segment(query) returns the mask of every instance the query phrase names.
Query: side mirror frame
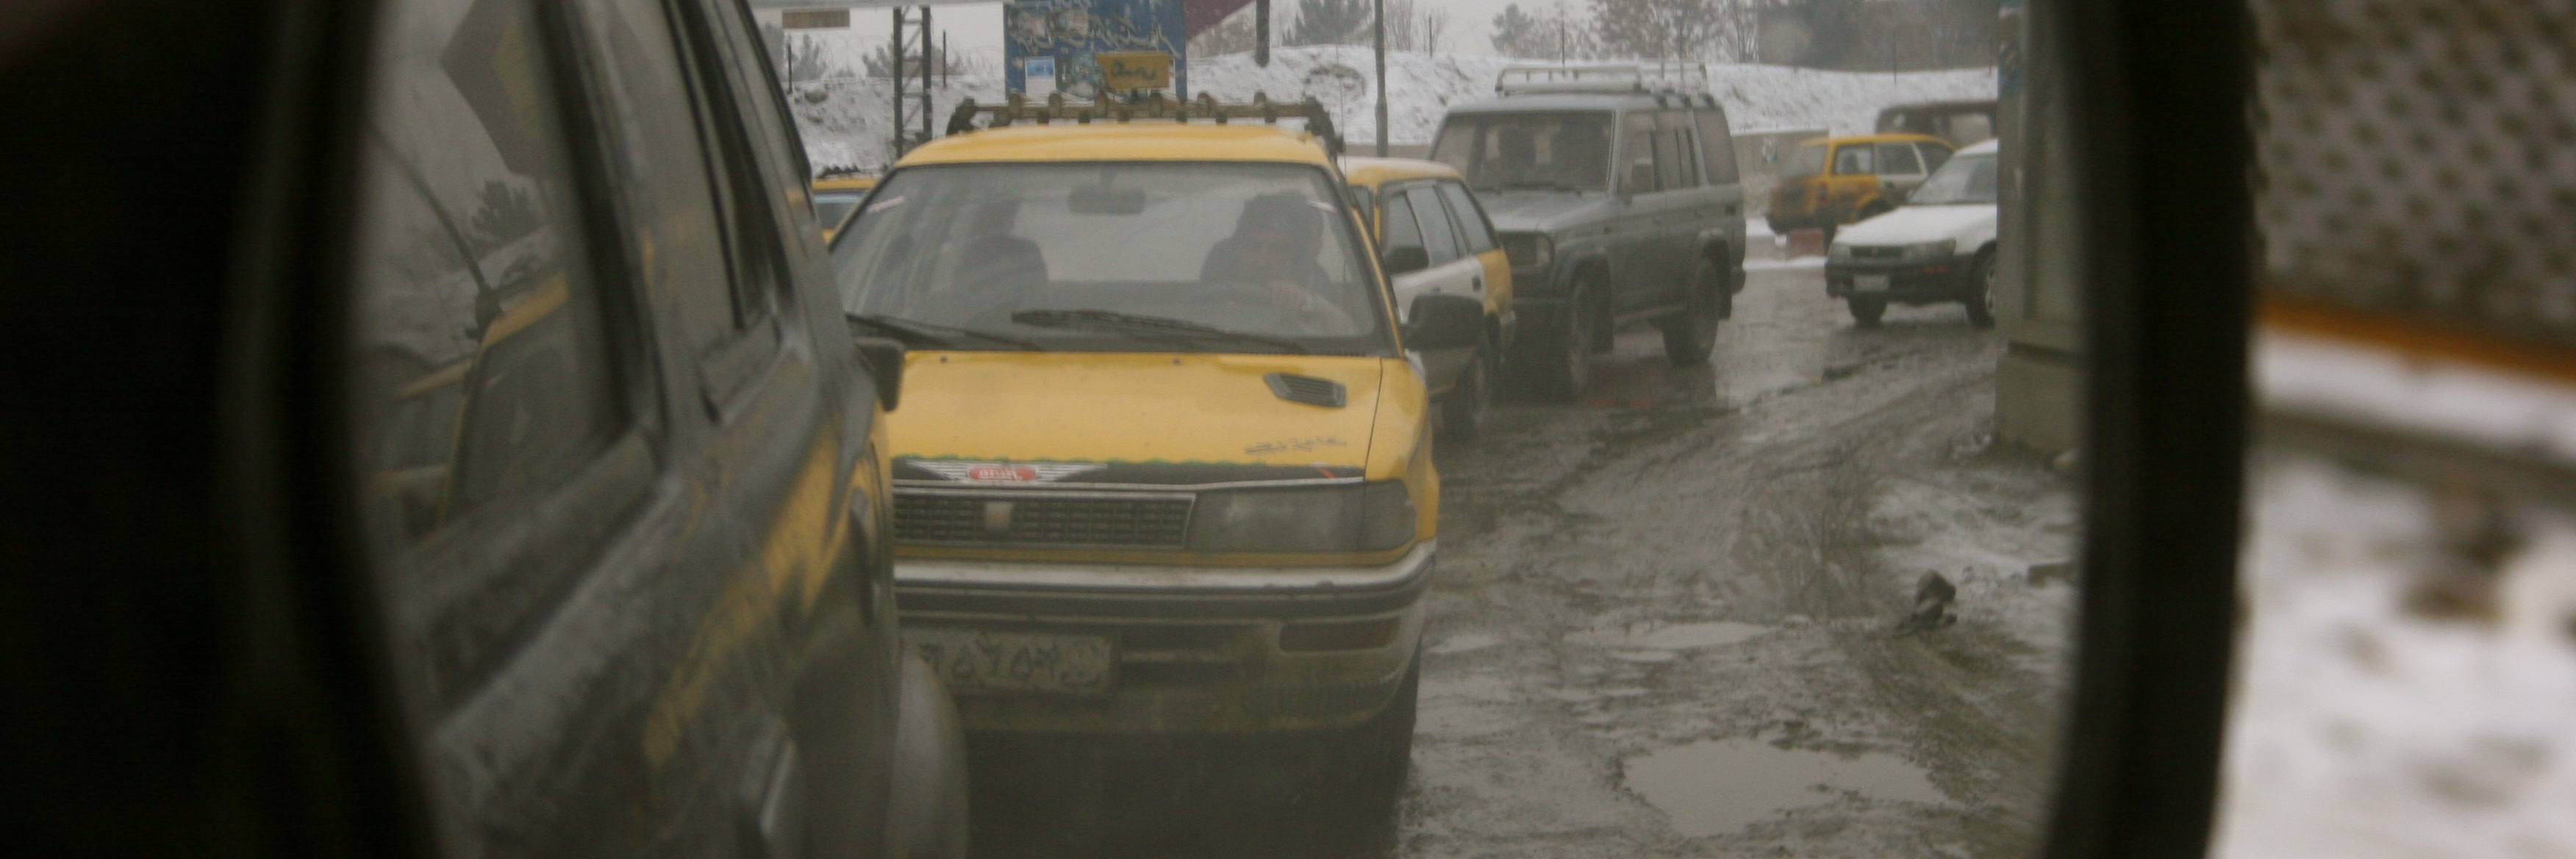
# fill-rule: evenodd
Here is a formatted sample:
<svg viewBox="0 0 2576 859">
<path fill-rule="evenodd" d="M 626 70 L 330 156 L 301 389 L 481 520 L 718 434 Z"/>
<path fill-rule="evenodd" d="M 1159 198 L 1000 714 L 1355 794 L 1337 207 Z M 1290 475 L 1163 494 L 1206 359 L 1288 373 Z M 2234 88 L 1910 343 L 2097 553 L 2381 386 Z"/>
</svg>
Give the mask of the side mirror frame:
<svg viewBox="0 0 2576 859">
<path fill-rule="evenodd" d="M 906 347 L 898 341 L 881 337 L 853 336 L 854 352 L 873 380 L 877 398 L 885 412 L 894 412 L 899 405 L 905 367 Z"/>
<path fill-rule="evenodd" d="M 1381 259 L 1381 265 L 1386 276 L 1391 278 L 1397 276 L 1427 269 L 1430 265 L 1427 249 L 1419 246 L 1405 246 L 1386 249 Z"/>
<path fill-rule="evenodd" d="M 1482 341 L 1484 333 L 1484 305 L 1480 300 L 1458 295 L 1433 294 L 1417 297 L 1410 308 L 1403 336 L 1406 348 L 1414 350 L 1443 350 L 1475 347 Z"/>
</svg>

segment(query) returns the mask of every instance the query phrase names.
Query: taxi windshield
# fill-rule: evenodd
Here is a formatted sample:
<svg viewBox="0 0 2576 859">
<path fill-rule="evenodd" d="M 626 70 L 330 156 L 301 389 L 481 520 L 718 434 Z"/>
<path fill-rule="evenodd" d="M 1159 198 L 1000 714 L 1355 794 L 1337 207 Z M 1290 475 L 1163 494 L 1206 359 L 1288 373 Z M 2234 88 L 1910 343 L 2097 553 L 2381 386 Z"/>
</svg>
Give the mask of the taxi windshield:
<svg viewBox="0 0 2576 859">
<path fill-rule="evenodd" d="M 1954 157 L 1928 177 L 1908 201 L 1908 205 L 1923 205 L 1996 204 L 1998 197 L 1996 156 L 1990 154 Z"/>
<path fill-rule="evenodd" d="M 890 177 L 833 248 L 832 260 L 844 310 L 857 321 L 900 330 L 965 332 L 940 346 L 979 349 L 1035 348 L 1107 351 L 1293 351 L 1329 354 L 1391 354 L 1393 345 L 1380 299 L 1339 187 L 1322 169 L 1302 165 L 1180 162 L 934 165 L 908 168 Z"/>
</svg>

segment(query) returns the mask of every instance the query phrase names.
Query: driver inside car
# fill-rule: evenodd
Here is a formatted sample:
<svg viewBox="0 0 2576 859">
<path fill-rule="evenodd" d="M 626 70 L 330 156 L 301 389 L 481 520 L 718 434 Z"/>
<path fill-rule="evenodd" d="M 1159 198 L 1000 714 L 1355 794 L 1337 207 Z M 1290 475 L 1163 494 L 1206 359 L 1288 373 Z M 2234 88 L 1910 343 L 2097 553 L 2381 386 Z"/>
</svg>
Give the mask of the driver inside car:
<svg viewBox="0 0 2576 859">
<path fill-rule="evenodd" d="M 1246 284 L 1262 287 L 1273 309 L 1300 325 L 1318 331 L 1349 331 L 1357 327 L 1349 315 L 1319 295 L 1331 281 L 1317 261 L 1324 225 L 1318 209 L 1308 199 L 1292 194 L 1267 194 L 1250 199 L 1241 212 L 1234 233 L 1213 246 L 1202 267 L 1201 282 L 1209 284 Z"/>
<path fill-rule="evenodd" d="M 1044 287 L 1050 278 L 1044 254 L 1035 242 L 1014 233 L 1021 203 L 1017 197 L 1002 196 L 975 203 L 967 225 L 967 236 L 951 246 L 956 299 L 974 306 L 961 317 L 979 325 L 1007 319 L 1023 298 Z"/>
</svg>

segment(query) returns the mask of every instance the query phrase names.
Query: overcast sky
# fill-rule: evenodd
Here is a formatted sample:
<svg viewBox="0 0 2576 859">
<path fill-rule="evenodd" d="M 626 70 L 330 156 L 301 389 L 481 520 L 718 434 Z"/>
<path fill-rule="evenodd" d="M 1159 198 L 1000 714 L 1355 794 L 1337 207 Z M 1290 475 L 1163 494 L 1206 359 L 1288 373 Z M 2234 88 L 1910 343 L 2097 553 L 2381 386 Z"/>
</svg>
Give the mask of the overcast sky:
<svg viewBox="0 0 2576 859">
<path fill-rule="evenodd" d="M 1000 2 L 935 7 L 933 14 L 934 27 L 945 34 L 953 50 L 963 56 L 978 58 L 989 68 L 998 68 L 1002 53 Z M 1542 9 L 1556 2 L 1580 3 L 1584 0 L 1415 0 L 1419 9 L 1444 9 L 1450 16 L 1449 31 L 1443 38 L 1442 51 L 1451 53 L 1492 54 L 1489 38 L 1492 20 L 1507 5 L 1516 2 L 1525 10 Z M 852 10 L 852 26 L 842 38 L 882 42 L 891 28 L 891 11 L 883 9 Z M 1277 15 L 1285 19 L 1296 0 L 1273 0 Z M 757 13 L 763 21 L 776 21 L 776 11 L 762 10 Z"/>
</svg>

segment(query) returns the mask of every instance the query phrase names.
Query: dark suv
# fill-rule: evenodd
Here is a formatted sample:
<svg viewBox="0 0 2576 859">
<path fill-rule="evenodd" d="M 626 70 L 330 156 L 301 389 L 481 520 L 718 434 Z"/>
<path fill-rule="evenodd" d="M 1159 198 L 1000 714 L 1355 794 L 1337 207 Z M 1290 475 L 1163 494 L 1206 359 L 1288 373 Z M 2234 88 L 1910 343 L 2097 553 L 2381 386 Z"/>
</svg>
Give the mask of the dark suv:
<svg viewBox="0 0 2576 859">
<path fill-rule="evenodd" d="M 268 56 L 191 67 L 199 78 L 273 69 L 256 114 L 259 143 L 207 144 L 194 168 L 230 171 L 231 203 L 175 183 L 188 228 L 231 243 L 189 253 L 194 269 L 232 273 L 189 324 L 222 331 L 223 429 L 178 430 L 197 397 L 172 395 L 127 416 L 161 434 L 116 456 L 151 463 L 224 444 L 226 502 L 193 508 L 189 528 L 243 548 L 239 610 L 213 584 L 156 595 L 170 635 L 222 632 L 222 646 L 157 651 L 148 671 L 229 692 L 204 712 L 105 701 L 184 724 L 222 755 L 135 744 L 85 757 L 154 757 L 173 771 L 150 802 L 183 819 L 218 820 L 198 785 L 259 785 L 310 792 L 238 808 L 213 831 L 362 855 L 423 855 L 380 846 L 409 833 L 459 856 L 965 856 L 964 745 L 954 706 L 933 673 L 904 649 L 892 596 L 890 478 L 881 435 L 902 371 L 899 345 L 852 337 L 831 286 L 803 159 L 752 19 L 740 0 L 383 0 L 354 8 L 276 10 L 255 29 L 193 33 L 168 49 L 205 54 L 230 42 L 292 45 Z M 359 823 L 313 823 L 341 797 L 393 784 L 402 804 Z M 209 849 L 102 814 L 99 826 L 138 829 L 101 852 L 159 855 Z M 143 22 L 62 28 L 144 40 L 175 32 L 183 10 L 155 6 Z M 380 741 L 390 753 L 336 769 L 313 765 L 312 749 Z M 113 271 L 151 281 L 134 267 L 172 253 L 159 242 L 125 241 Z M 84 51 L 144 63 L 162 50 L 149 41 Z M 93 324 L 79 329 L 99 339 L 189 330 Z M 90 579 L 107 571 L 38 565 L 25 574 Z M 131 520 L 117 540 L 170 540 Z M 135 509 L 156 496 L 101 482 Z M 136 366 L 136 350 L 102 349 L 112 366 Z M 66 599 L 51 610 L 118 617 Z M 189 333 L 154 356 L 213 341 Z M 143 114 L 195 109 L 180 96 Z M 185 776 L 202 756 L 223 775 Z M 164 567 L 197 555 L 161 551 Z M 234 845 L 241 855 L 297 855 Z"/>
<path fill-rule="evenodd" d="M 1500 98 L 1451 108 L 1433 145 L 1431 158 L 1457 167 L 1483 203 L 1511 261 L 1521 333 L 1511 360 L 1525 377 L 1550 396 L 1573 397 L 1587 383 L 1590 355 L 1610 349 L 1613 332 L 1630 323 L 1653 322 L 1662 329 L 1666 354 L 1677 365 L 1703 364 L 1711 353 L 1719 320 L 1731 315 L 1733 296 L 1743 287 L 1743 199 L 1727 117 L 1706 90 L 1705 73 L 1697 67 L 1637 66 L 1515 66 L 1501 73 Z"/>
</svg>

